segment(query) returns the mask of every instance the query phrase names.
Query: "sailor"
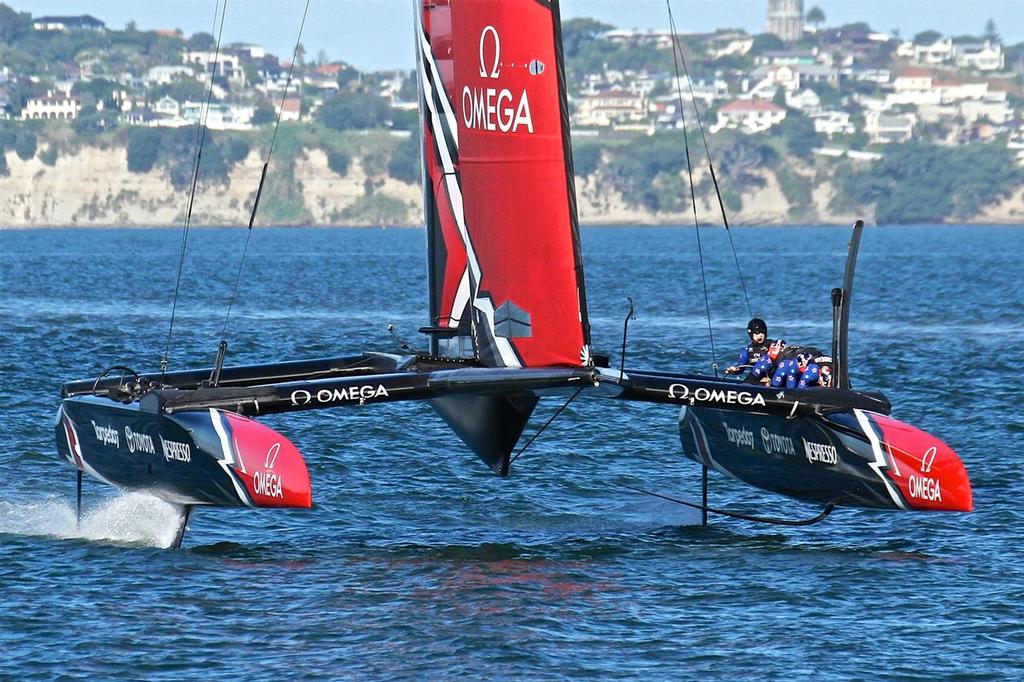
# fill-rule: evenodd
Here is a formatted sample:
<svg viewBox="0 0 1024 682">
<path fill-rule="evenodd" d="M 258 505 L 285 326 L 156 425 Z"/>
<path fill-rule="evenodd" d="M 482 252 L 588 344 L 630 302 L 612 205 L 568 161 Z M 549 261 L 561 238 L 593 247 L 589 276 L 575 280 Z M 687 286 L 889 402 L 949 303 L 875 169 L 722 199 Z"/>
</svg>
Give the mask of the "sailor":
<svg viewBox="0 0 1024 682">
<path fill-rule="evenodd" d="M 756 381 L 765 385 L 769 385 L 772 377 L 780 362 L 784 361 L 788 347 L 785 341 L 781 339 L 777 339 L 770 343 L 767 353 L 760 358 L 754 365 L 748 378 L 748 380 Z"/>
<path fill-rule="evenodd" d="M 767 355 L 771 342 L 767 337 L 767 325 L 763 319 L 754 317 L 748 322 L 747 331 L 751 342 L 740 352 L 738 364 L 725 368 L 726 374 L 739 374 L 746 370 L 756 367 L 761 358 Z"/>
<path fill-rule="evenodd" d="M 831 387 L 832 358 L 823 354 L 819 349 L 812 347 L 804 347 L 792 346 L 779 353 L 777 365 L 771 379 L 771 386 L 776 387 L 784 386 L 789 389 L 802 389 L 816 387 Z"/>
</svg>

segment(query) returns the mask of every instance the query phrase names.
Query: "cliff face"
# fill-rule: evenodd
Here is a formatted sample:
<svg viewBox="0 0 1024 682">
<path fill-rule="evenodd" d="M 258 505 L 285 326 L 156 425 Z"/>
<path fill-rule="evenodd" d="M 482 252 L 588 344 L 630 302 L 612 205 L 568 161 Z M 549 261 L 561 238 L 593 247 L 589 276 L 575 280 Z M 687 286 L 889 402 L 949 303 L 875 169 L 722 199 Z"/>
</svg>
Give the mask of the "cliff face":
<svg viewBox="0 0 1024 682">
<path fill-rule="evenodd" d="M 67 226 L 178 226 L 183 222 L 188 192 L 175 190 L 161 171 L 139 174 L 128 172 L 124 147 L 82 147 L 75 155 L 61 155 L 53 166 L 44 165 L 37 157 L 24 162 L 13 152 L 6 154 L 10 173 L 0 179 L 0 228 Z M 339 176 L 328 168 L 326 155 L 320 150 L 310 150 L 294 164 L 291 196 L 300 204 L 291 208 L 292 219 L 258 221 L 313 225 L 422 225 L 420 188 L 388 177 L 368 177 L 356 158 L 346 176 Z M 232 170 L 227 185 L 202 186 L 196 197 L 192 223 L 198 225 L 245 225 L 259 181 L 262 160 L 254 153 Z M 621 196 L 594 177 L 576 178 L 581 223 L 588 224 L 687 224 L 693 219 L 689 209 L 675 213 L 655 213 L 628 206 Z M 768 170 L 761 172 L 764 186 L 742 195 L 743 210 L 730 212 L 731 224 L 778 225 L 796 222 L 776 176 Z M 833 192 L 828 181 L 815 184 L 809 205 L 803 209 L 796 220 L 806 224 L 850 224 L 858 217 L 870 217 L 871 207 L 865 207 L 862 216 L 832 211 L 829 207 Z M 981 223 L 1024 223 L 1024 188 L 1009 199 L 989 207 L 970 222 Z M 273 168 L 261 202 L 261 214 L 273 214 L 274 205 L 286 192 L 277 192 Z M 698 212 L 702 222 L 720 223 L 718 204 L 699 199 Z"/>
</svg>

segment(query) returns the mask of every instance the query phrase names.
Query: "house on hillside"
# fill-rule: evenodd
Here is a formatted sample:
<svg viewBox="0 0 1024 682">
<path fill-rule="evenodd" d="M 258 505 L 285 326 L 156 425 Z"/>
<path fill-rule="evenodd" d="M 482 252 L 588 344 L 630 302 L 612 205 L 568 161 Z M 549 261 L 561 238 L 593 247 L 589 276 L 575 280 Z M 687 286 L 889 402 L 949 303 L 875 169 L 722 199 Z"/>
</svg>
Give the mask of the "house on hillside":
<svg viewBox="0 0 1024 682">
<path fill-rule="evenodd" d="M 786 116 L 786 109 L 766 100 L 753 99 L 749 100 L 736 100 L 727 104 L 718 110 L 717 123 L 710 129 L 713 133 L 725 128 L 735 128 L 747 133 L 754 133 L 766 130 L 784 120 Z"/>
<path fill-rule="evenodd" d="M 629 45 L 633 46 L 650 45 L 660 49 L 672 49 L 674 38 L 672 32 L 661 30 L 636 30 L 614 29 L 601 34 L 600 38 L 617 45 Z"/>
<path fill-rule="evenodd" d="M 885 144 L 906 142 L 912 139 L 916 118 L 915 114 L 890 114 L 874 111 L 866 111 L 865 116 L 865 132 L 869 135 L 871 142 Z"/>
<path fill-rule="evenodd" d="M 74 30 L 91 30 L 99 32 L 105 32 L 105 23 L 90 15 L 81 15 L 77 16 L 41 16 L 33 19 L 33 27 L 35 30 L 68 32 Z"/>
<path fill-rule="evenodd" d="M 287 97 L 283 101 L 279 100 L 275 101 L 274 106 L 275 114 L 279 115 L 282 122 L 296 122 L 300 120 L 301 116 L 301 108 L 302 100 L 298 97 Z"/>
<path fill-rule="evenodd" d="M 45 96 L 29 98 L 21 114 L 22 120 L 71 120 L 76 118 L 81 110 L 81 103 L 78 97 L 71 95 L 66 92 L 60 92 L 48 91 Z"/>
<path fill-rule="evenodd" d="M 633 124 L 646 121 L 648 117 L 647 99 L 644 95 L 621 89 L 613 89 L 578 98 L 575 102 L 576 106 L 573 123 L 580 126 L 608 127 L 617 124 Z"/>
<path fill-rule="evenodd" d="M 205 81 L 210 73 L 224 78 L 232 85 L 245 85 L 245 74 L 242 68 L 239 55 L 224 52 L 218 53 L 212 53 L 206 50 L 185 50 L 183 54 L 183 63 L 197 66 L 200 73 L 199 79 Z"/>
<path fill-rule="evenodd" d="M 211 103 L 205 117 L 206 125 L 210 130 L 252 130 L 251 120 L 256 107 L 217 103 Z M 201 121 L 204 110 L 207 106 L 205 102 L 195 102 L 187 101 L 182 104 L 181 113 L 181 118 L 190 123 L 194 124 Z"/>
<path fill-rule="evenodd" d="M 810 89 L 804 89 L 796 93 L 786 93 L 785 98 L 786 106 L 790 108 L 799 110 L 809 115 L 817 112 L 821 110 L 821 100 L 818 94 Z"/>
<path fill-rule="evenodd" d="M 1001 46 L 986 40 L 982 43 L 961 44 L 954 46 L 954 60 L 958 67 L 974 69 L 981 71 L 989 71 L 1002 70 L 1004 66 L 1004 57 Z"/>
<path fill-rule="evenodd" d="M 163 85 L 169 84 L 182 77 L 192 78 L 194 74 L 192 67 L 183 65 L 161 65 L 150 68 L 141 79 L 146 86 Z"/>
<path fill-rule="evenodd" d="M 896 51 L 896 56 L 910 59 L 919 63 L 938 64 L 950 61 L 953 57 L 954 51 L 952 38 L 940 38 L 930 44 L 919 45 L 911 41 L 906 41 L 900 44 Z"/>
<path fill-rule="evenodd" d="M 827 135 L 830 140 L 836 134 L 852 134 L 856 132 L 855 127 L 848 112 L 839 110 L 827 110 L 825 111 L 820 111 L 811 115 L 814 126 L 816 132 Z"/>
</svg>

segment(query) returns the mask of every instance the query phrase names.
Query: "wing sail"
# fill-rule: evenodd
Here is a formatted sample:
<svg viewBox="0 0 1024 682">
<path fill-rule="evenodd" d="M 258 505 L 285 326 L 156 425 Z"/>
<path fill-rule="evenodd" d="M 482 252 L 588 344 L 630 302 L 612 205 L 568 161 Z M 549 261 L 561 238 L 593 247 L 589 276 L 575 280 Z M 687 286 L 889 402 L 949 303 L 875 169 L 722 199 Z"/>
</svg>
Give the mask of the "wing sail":
<svg viewBox="0 0 1024 682">
<path fill-rule="evenodd" d="M 497 367 L 591 365 L 590 343 L 571 158 L 557 2 L 528 0 L 418 0 L 419 69 L 423 126 L 432 323 L 436 329 L 468 329 L 482 364 Z"/>
</svg>

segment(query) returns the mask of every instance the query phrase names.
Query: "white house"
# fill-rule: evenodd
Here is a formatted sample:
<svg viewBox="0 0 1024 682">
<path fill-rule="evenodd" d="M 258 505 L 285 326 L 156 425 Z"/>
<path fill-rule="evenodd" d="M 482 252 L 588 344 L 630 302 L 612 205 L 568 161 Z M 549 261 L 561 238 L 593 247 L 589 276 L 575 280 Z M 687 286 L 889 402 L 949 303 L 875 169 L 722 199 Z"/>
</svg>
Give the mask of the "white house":
<svg viewBox="0 0 1024 682">
<path fill-rule="evenodd" d="M 200 80 L 206 80 L 207 75 L 212 72 L 227 79 L 230 84 L 241 85 L 245 83 L 245 74 L 241 67 L 239 55 L 223 52 L 216 54 L 206 50 L 186 50 L 183 54 L 183 61 L 187 64 L 192 64 L 199 67 L 200 75 Z"/>
<path fill-rule="evenodd" d="M 209 111 L 206 117 L 206 126 L 212 130 L 252 130 L 251 120 L 256 107 L 216 103 L 211 103 L 209 107 Z M 206 102 L 195 102 L 187 101 L 182 104 L 181 117 L 189 123 L 198 123 L 202 117 L 202 113 L 206 106 Z"/>
<path fill-rule="evenodd" d="M 911 59 L 919 63 L 938 64 L 948 61 L 953 58 L 953 44 L 951 38 L 939 39 L 933 43 L 925 45 L 918 45 L 911 41 L 901 42 L 896 51 L 896 56 Z"/>
<path fill-rule="evenodd" d="M 736 100 L 724 106 L 718 110 L 717 123 L 712 132 L 726 128 L 737 128 L 748 133 L 760 132 L 768 129 L 785 119 L 786 115 L 785 109 L 769 101 L 757 99 L 749 100 Z"/>
<path fill-rule="evenodd" d="M 297 97 L 289 97 L 282 100 L 276 100 L 274 104 L 275 114 L 279 115 L 282 122 L 296 122 L 300 120 L 301 114 L 301 98 Z"/>
<path fill-rule="evenodd" d="M 33 29 L 38 30 L 55 31 L 68 32 L 72 30 L 93 30 L 99 32 L 105 32 L 105 23 L 90 15 L 80 15 L 78 16 L 41 16 L 33 19 Z"/>
<path fill-rule="evenodd" d="M 150 68 L 142 78 L 143 82 L 148 86 L 169 84 L 183 76 L 190 77 L 194 76 L 193 68 L 189 66 L 179 65 L 161 65 Z"/>
<path fill-rule="evenodd" d="M 165 115 L 176 117 L 181 116 L 181 104 L 176 100 L 168 96 L 165 96 L 152 104 L 151 108 L 153 112 Z"/>
<path fill-rule="evenodd" d="M 785 98 L 786 106 L 790 108 L 799 110 L 810 115 L 821 110 L 821 101 L 816 92 L 808 88 L 795 93 L 786 93 Z"/>
<path fill-rule="evenodd" d="M 872 111 L 867 111 L 865 115 L 865 131 L 870 137 L 872 143 L 900 143 L 908 141 L 912 138 L 916 118 L 915 114 L 901 114 L 895 115 Z"/>
<path fill-rule="evenodd" d="M 75 119 L 82 108 L 79 98 L 64 92 L 58 92 L 48 91 L 46 96 L 28 98 L 25 106 L 22 110 L 21 118 L 25 120 L 44 119 Z"/>
<path fill-rule="evenodd" d="M 615 124 L 642 122 L 646 120 L 648 110 L 646 96 L 621 89 L 601 91 L 593 95 L 581 97 L 576 101 L 576 112 L 574 116 L 574 121 L 577 125 L 605 127 Z"/>
<path fill-rule="evenodd" d="M 1006 101 L 1006 92 L 997 92 L 984 99 L 978 100 L 967 100 L 959 103 L 959 112 L 966 123 L 970 124 L 984 118 L 997 125 L 1003 125 L 1011 122 L 1014 117 L 1014 111 Z"/>
<path fill-rule="evenodd" d="M 830 139 L 836 134 L 851 134 L 855 132 L 855 126 L 851 121 L 849 112 L 837 110 L 824 110 L 811 115 L 816 132 L 824 134 Z"/>
<path fill-rule="evenodd" d="M 1004 57 L 1001 46 L 986 40 L 980 44 L 962 44 L 954 46 L 954 56 L 955 62 L 959 67 L 976 69 L 980 71 L 992 71 L 1004 69 Z"/>
</svg>

